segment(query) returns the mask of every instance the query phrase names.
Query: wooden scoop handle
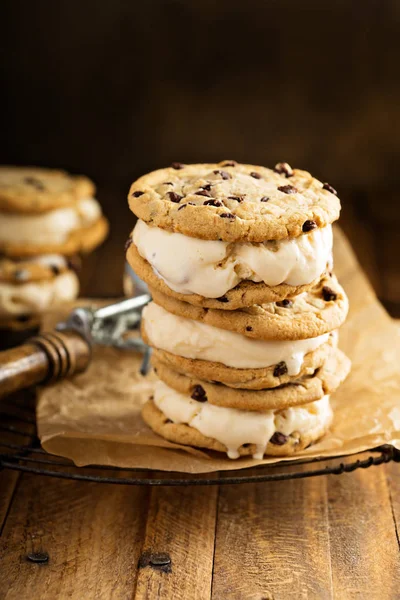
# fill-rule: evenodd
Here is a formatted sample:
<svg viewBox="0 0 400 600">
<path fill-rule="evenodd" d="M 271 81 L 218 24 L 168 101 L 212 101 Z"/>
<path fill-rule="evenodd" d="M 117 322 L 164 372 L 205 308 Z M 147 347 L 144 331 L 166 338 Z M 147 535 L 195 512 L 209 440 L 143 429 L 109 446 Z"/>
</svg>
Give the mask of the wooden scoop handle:
<svg viewBox="0 0 400 600">
<path fill-rule="evenodd" d="M 27 342 L 20 346 L 0 353 L 0 398 L 11 393 L 34 385 L 52 382 L 84 371 L 90 363 L 91 355 L 90 345 L 78 332 L 67 330 L 62 332 L 54 331 L 31 338 Z"/>
</svg>

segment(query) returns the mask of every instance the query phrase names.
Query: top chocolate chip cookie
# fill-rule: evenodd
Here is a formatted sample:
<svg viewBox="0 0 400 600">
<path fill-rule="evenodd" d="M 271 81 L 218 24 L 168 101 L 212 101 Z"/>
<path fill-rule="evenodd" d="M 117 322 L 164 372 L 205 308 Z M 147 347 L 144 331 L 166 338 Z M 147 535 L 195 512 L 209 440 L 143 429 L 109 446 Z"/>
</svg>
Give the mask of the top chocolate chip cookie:
<svg viewBox="0 0 400 600">
<path fill-rule="evenodd" d="M 7 212 L 30 213 L 39 213 L 71 205 L 83 198 L 93 196 L 95 191 L 94 184 L 84 176 L 72 176 L 62 171 L 45 169 L 34 167 L 24 167 L 0 166 L 0 211 Z"/>
<path fill-rule="evenodd" d="M 132 184 L 128 198 L 130 208 L 137 216 L 148 224 L 197 238 L 214 240 L 260 242 L 295 237 L 319 227 L 323 227 L 338 219 L 340 211 L 340 202 L 333 187 L 312 177 L 308 172 L 292 168 L 286 163 L 278 163 L 273 170 L 259 166 L 239 164 L 234 161 L 223 161 L 217 164 L 198 164 L 186 165 L 174 162 L 171 167 L 152 172 L 140 178 Z"/>
</svg>

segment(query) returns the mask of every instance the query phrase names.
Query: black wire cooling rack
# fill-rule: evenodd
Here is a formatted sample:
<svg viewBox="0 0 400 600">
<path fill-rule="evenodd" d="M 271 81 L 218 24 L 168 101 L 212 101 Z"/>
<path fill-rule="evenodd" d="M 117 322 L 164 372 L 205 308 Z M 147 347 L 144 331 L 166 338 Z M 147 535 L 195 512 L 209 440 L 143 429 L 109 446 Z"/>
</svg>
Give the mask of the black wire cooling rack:
<svg viewBox="0 0 400 600">
<path fill-rule="evenodd" d="M 35 410 L 36 397 L 34 392 L 24 392 L 0 401 L 0 469 L 9 469 L 39 475 L 79 481 L 126 485 L 172 486 L 197 485 L 215 485 L 263 482 L 305 478 L 331 474 L 337 475 L 384 464 L 392 461 L 400 462 L 400 451 L 387 445 L 372 449 L 360 455 L 344 458 L 339 456 L 328 459 L 311 459 L 293 463 L 283 462 L 273 466 L 259 466 L 254 468 L 200 475 L 153 471 L 146 469 L 127 469 L 97 465 L 85 467 L 76 467 L 71 461 L 48 453 L 42 449 L 36 433 Z"/>
</svg>

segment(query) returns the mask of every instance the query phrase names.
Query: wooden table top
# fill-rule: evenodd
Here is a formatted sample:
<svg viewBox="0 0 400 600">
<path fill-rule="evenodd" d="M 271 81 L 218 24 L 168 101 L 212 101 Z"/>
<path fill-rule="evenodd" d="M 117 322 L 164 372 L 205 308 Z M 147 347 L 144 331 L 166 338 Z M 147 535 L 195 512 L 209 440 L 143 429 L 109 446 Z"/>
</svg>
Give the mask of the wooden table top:
<svg viewBox="0 0 400 600">
<path fill-rule="evenodd" d="M 0 475 L 0 600 L 55 600 L 67 598 L 79 600 L 120 599 L 205 600 L 211 598 L 219 600 L 316 599 L 345 599 L 392 600 L 400 597 L 400 469 L 398 464 L 389 464 L 339 476 L 332 475 L 309 479 L 240 485 L 160 488 L 126 486 L 70 481 L 5 470 Z M 120 292 L 122 264 L 121 227 L 115 227 L 109 242 L 87 259 L 83 275 L 83 294 L 104 295 Z M 39 553 L 46 562 L 32 562 L 29 557 Z M 366 241 L 361 237 L 358 247 Z"/>
</svg>

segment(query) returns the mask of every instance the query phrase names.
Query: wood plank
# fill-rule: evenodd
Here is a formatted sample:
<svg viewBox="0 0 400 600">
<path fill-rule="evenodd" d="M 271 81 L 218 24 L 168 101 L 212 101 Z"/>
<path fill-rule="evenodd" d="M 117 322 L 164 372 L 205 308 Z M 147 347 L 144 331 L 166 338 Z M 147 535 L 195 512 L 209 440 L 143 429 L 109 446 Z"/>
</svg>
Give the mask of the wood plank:
<svg viewBox="0 0 400 600">
<path fill-rule="evenodd" d="M 399 547 L 400 552 L 400 467 L 399 463 L 389 463 L 385 468 L 389 489 L 391 509 L 395 527 L 397 540 Z"/>
<path fill-rule="evenodd" d="M 0 536 L 3 529 L 10 505 L 12 501 L 14 493 L 19 477 L 19 473 L 9 470 L 5 470 L 0 473 Z"/>
<path fill-rule="evenodd" d="M 312 598 L 323 600 L 332 598 L 327 511 L 326 478 L 221 487 L 219 503 L 214 566 L 213 591 L 212 600 L 232 600 L 285 598 Z"/>
<path fill-rule="evenodd" d="M 0 587 L 2 600 L 26 599 L 33 595 L 42 600 L 53 600 L 57 598 L 72 598 L 90 600 L 109 598 L 125 600 L 131 597 L 134 588 L 146 517 L 148 491 L 144 488 L 77 482 L 24 474 L 6 522 L 0 544 L 2 567 L 0 571 Z M 48 553 L 49 559 L 46 564 L 35 564 L 27 559 L 29 553 Z"/>
<path fill-rule="evenodd" d="M 399 597 L 400 583 L 400 559 L 387 482 L 385 468 L 379 467 L 364 471 L 360 470 L 350 475 L 328 476 L 328 497 L 331 549 L 331 560 L 334 594 L 335 598 L 355 598 L 377 600 L 392 600 Z"/>
<path fill-rule="evenodd" d="M 135 599 L 145 600 L 206 600 L 211 597 L 211 588 L 218 489 L 213 487 L 191 487 L 161 488 L 152 490 L 140 568 L 137 581 Z M 151 557 L 160 553 L 167 554 L 171 562 L 158 566 L 150 565 Z"/>
<path fill-rule="evenodd" d="M 14 450 L 1 444 L 27 444 L 32 439 L 30 435 L 34 433 L 34 426 L 28 422 L 13 419 L 11 415 L 18 415 L 25 419 L 33 416 L 33 404 L 35 401 L 34 395 L 29 391 L 22 391 L 0 401 L 0 417 L 1 425 L 8 426 L 12 425 L 19 430 L 28 432 L 26 436 L 18 435 L 9 431 L 0 430 L 0 453 L 9 454 L 14 452 Z M 20 476 L 18 472 L 6 469 L 0 470 L 0 535 L 1 535 L 14 495 Z"/>
</svg>

